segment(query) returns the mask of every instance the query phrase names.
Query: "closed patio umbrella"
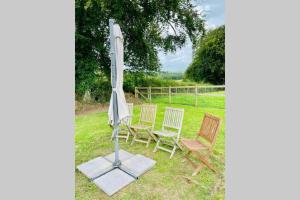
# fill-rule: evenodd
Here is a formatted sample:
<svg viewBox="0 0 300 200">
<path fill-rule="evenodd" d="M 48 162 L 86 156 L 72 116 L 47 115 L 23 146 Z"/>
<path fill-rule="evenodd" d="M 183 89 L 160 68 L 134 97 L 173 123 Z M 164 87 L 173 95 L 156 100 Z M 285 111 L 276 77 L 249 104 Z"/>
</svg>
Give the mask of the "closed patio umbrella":
<svg viewBox="0 0 300 200">
<path fill-rule="evenodd" d="M 123 150 L 119 151 L 118 137 L 120 120 L 121 120 L 129 116 L 129 112 L 123 89 L 123 37 L 119 25 L 115 23 L 113 19 L 109 19 L 110 35 L 110 46 L 111 68 L 111 79 L 112 91 L 108 113 L 109 120 L 113 127 L 114 145 L 115 149 L 114 153 L 108 155 L 103 157 L 101 156 L 81 164 L 77 168 L 89 178 L 108 195 L 112 195 L 132 182 L 155 165 L 155 161 L 139 154 L 135 155 L 132 154 Z M 119 152 L 121 156 L 119 158 Z"/>
<path fill-rule="evenodd" d="M 123 36 L 120 28 L 118 24 L 115 24 L 113 19 L 109 19 L 110 31 L 110 45 L 111 67 L 111 79 L 112 91 L 109 108 L 108 115 L 110 123 L 112 123 L 114 128 L 113 133 L 114 140 L 115 144 L 115 160 L 113 164 L 114 167 L 119 167 L 121 164 L 119 157 L 119 145 L 118 140 L 119 128 L 120 120 L 121 120 L 129 116 L 129 112 L 124 93 L 123 88 L 123 68 L 124 64 L 123 59 Z"/>
</svg>

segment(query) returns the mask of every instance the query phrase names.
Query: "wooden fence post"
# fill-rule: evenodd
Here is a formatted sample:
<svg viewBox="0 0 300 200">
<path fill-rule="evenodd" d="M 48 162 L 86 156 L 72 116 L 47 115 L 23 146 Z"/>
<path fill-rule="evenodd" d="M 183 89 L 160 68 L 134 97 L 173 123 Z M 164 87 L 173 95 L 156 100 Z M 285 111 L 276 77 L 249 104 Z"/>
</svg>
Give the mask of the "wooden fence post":
<svg viewBox="0 0 300 200">
<path fill-rule="evenodd" d="M 197 84 L 195 87 L 195 99 L 196 97 L 195 102 L 195 106 L 197 107 L 198 93 L 197 88 L 198 90 Z"/>
<path fill-rule="evenodd" d="M 151 104 L 151 85 L 149 88 L 149 96 L 150 98 L 149 99 Z"/>
<path fill-rule="evenodd" d="M 169 104 L 171 104 L 171 87 L 169 85 Z"/>
</svg>

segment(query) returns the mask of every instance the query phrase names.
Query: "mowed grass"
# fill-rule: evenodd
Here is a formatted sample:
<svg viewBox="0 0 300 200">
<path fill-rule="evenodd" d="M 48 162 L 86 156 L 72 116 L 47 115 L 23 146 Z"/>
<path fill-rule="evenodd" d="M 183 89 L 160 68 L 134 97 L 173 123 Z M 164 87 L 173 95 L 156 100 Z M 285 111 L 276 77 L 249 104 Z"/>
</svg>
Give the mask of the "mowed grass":
<svg viewBox="0 0 300 200">
<path fill-rule="evenodd" d="M 162 125 L 164 115 L 165 107 L 169 106 L 185 109 L 181 138 L 194 138 L 199 128 L 205 112 L 218 116 L 222 118 L 222 123 L 221 130 L 216 143 L 213 157 L 211 160 L 220 173 L 215 173 L 205 167 L 197 176 L 192 177 L 191 175 L 194 169 L 188 162 L 183 162 L 183 156 L 185 152 L 177 150 L 173 158 L 169 159 L 170 154 L 159 150 L 155 153 L 152 152 L 156 143 L 152 142 L 148 149 L 143 143 L 136 143 L 130 146 L 131 138 L 127 144 L 123 139 L 120 139 L 120 147 L 129 152 L 136 154 L 141 154 L 157 161 L 156 165 L 149 171 L 144 174 L 139 180 L 134 182 L 111 197 L 109 197 L 80 172 L 76 169 L 76 182 L 75 195 L 77 200 L 103 200 L 107 199 L 138 200 L 154 200 L 159 199 L 166 200 L 170 199 L 174 200 L 181 199 L 193 200 L 220 199 L 224 199 L 224 178 L 225 138 L 225 98 L 216 97 L 215 99 L 205 99 L 206 103 L 204 108 L 201 104 L 197 107 L 190 105 L 182 105 L 186 102 L 180 102 L 183 104 L 174 104 L 162 103 L 164 99 L 155 98 L 154 102 L 158 105 L 156 120 L 155 129 L 160 129 Z M 110 139 L 112 130 L 107 124 L 107 112 L 103 112 L 81 116 L 77 116 L 75 120 L 75 145 L 76 159 L 75 157 L 76 166 L 82 163 L 97 157 L 106 155 L 113 152 L 113 143 Z M 134 106 L 134 113 L 133 124 L 137 123 L 140 109 L 140 105 Z"/>
<path fill-rule="evenodd" d="M 224 96 L 198 96 L 197 99 L 197 106 L 201 108 L 209 108 L 214 109 L 212 108 L 219 109 L 224 109 L 225 107 L 224 100 Z M 184 105 L 195 106 L 196 100 L 196 99 L 195 95 L 177 95 L 171 97 L 171 102 L 172 106 L 174 104 Z M 168 104 L 169 102 L 169 97 L 167 96 L 154 96 L 152 99 L 151 103 L 162 104 Z"/>
<path fill-rule="evenodd" d="M 171 103 L 174 104 L 186 105 L 190 105 L 192 106 L 196 104 L 196 97 L 197 99 L 197 106 L 204 108 L 212 108 L 225 109 L 225 103 L 224 99 L 225 97 L 225 92 L 223 91 L 214 91 L 216 92 L 203 93 L 196 95 L 192 93 L 186 94 L 174 94 L 174 92 L 171 96 Z M 169 95 L 164 94 L 166 95 L 154 94 L 156 95 L 152 95 L 152 103 L 169 103 Z"/>
</svg>

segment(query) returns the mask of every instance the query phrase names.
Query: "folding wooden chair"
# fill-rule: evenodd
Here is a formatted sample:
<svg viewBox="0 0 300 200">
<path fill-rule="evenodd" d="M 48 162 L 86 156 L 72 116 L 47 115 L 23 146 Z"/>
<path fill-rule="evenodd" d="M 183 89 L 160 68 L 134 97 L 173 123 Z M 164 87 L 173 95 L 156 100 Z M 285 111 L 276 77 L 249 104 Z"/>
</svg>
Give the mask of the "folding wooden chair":
<svg viewBox="0 0 300 200">
<path fill-rule="evenodd" d="M 128 108 L 129 112 L 129 116 L 122 120 L 121 121 L 119 128 L 119 133 L 118 138 L 122 138 L 126 139 L 126 143 L 128 140 L 130 135 L 130 131 L 129 128 L 131 125 L 132 120 L 133 116 L 133 103 L 127 103 Z M 112 140 L 113 138 L 113 132 L 111 138 Z"/>
<path fill-rule="evenodd" d="M 167 107 L 165 111 L 163 124 L 162 126 L 162 130 L 160 131 L 156 131 L 152 132 L 157 136 L 158 136 L 158 140 L 153 152 L 156 152 L 158 148 L 159 149 L 166 151 L 170 153 L 171 153 L 170 158 L 171 159 L 175 153 L 177 147 L 181 148 L 179 144 L 178 144 L 181 132 L 182 125 L 184 113 L 184 109 L 175 108 Z M 171 149 L 171 150 L 164 147 L 160 146 L 160 141 L 164 144 L 169 145 L 174 148 Z"/>
<path fill-rule="evenodd" d="M 215 172 L 216 172 L 215 168 L 212 166 L 208 160 L 212 153 L 214 145 L 215 145 L 216 139 L 219 132 L 221 123 L 221 119 L 218 117 L 205 113 L 205 115 L 202 122 L 200 130 L 197 135 L 195 139 L 182 139 L 181 141 L 182 145 L 188 149 L 188 153 L 184 156 L 192 164 L 194 168 L 196 168 L 192 175 L 193 176 L 199 173 L 200 171 L 204 166 L 205 165 L 209 168 Z M 198 165 L 189 158 L 189 156 L 191 153 L 195 155 L 197 159 L 201 161 Z"/>
<path fill-rule="evenodd" d="M 145 104 L 141 106 L 141 109 L 140 116 L 138 124 L 134 125 L 131 125 L 130 128 L 131 133 L 134 135 L 131 145 L 135 142 L 137 142 L 146 143 L 146 147 L 148 147 L 152 139 L 152 137 L 155 141 L 157 140 L 155 136 L 154 136 L 152 132 L 155 124 L 155 120 L 156 116 L 157 105 L 156 105 Z M 141 137 L 142 135 L 142 133 L 147 133 L 146 140 L 145 140 Z"/>
</svg>

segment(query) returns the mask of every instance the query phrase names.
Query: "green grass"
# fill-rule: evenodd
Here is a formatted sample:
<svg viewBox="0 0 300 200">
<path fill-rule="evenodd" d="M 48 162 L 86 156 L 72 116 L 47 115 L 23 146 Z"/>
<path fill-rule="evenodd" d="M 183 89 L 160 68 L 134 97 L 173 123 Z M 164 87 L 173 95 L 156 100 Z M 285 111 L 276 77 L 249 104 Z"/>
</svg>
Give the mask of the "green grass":
<svg viewBox="0 0 300 200">
<path fill-rule="evenodd" d="M 225 109 L 225 105 L 224 96 L 221 96 L 225 94 L 224 91 L 219 91 L 215 92 L 205 93 L 201 94 L 207 96 L 202 96 L 198 95 L 197 98 L 197 105 L 201 108 L 207 108 L 214 109 L 212 108 L 219 109 Z M 182 94 L 178 95 L 172 95 L 171 98 L 171 104 L 187 105 L 194 106 L 196 102 L 196 96 L 193 94 Z M 169 101 L 169 96 L 167 95 L 161 96 L 163 95 L 152 95 L 152 103 L 162 104 L 161 103 L 167 104 Z M 215 96 L 208 96 L 210 95 L 217 95 Z M 216 96 L 219 95 L 221 95 L 220 96 Z"/>
<path fill-rule="evenodd" d="M 184 153 L 178 150 L 173 158 L 169 159 L 170 154 L 160 150 L 155 153 L 152 152 L 154 148 L 154 141 L 147 149 L 143 143 L 136 143 L 131 146 L 130 141 L 127 143 L 122 139 L 120 139 L 120 147 L 125 150 L 135 154 L 141 154 L 151 158 L 157 161 L 156 166 L 146 173 L 139 179 L 111 197 L 109 197 L 92 183 L 82 174 L 76 169 L 76 182 L 75 195 L 77 200 L 96 200 L 113 199 L 132 200 L 147 199 L 151 200 L 158 199 L 170 199 L 174 200 L 181 199 L 195 200 L 204 199 L 224 199 L 224 185 L 219 183 L 221 174 L 216 174 L 207 168 L 204 168 L 197 176 L 193 177 L 191 175 L 194 170 L 190 164 L 186 162 L 182 162 Z M 155 129 L 160 129 L 162 124 L 165 107 L 168 106 L 184 108 L 185 112 L 182 130 L 181 137 L 186 138 L 194 138 L 200 126 L 200 124 L 205 112 L 221 117 L 223 121 L 220 134 L 218 136 L 212 161 L 215 166 L 222 174 L 224 173 L 225 143 L 225 111 L 224 106 L 225 102 L 224 97 L 220 100 L 219 97 L 212 97 L 216 99 L 209 99 L 210 97 L 206 100 L 205 108 L 200 104 L 197 108 L 191 105 L 175 104 L 170 105 L 165 102 L 163 98 L 153 100 L 158 106 Z M 107 112 L 98 113 L 81 116 L 77 116 L 75 120 L 76 127 L 75 130 L 76 166 L 82 163 L 99 156 L 103 156 L 113 152 L 113 144 L 110 139 L 112 130 L 107 124 Z M 137 123 L 140 107 L 135 105 L 133 123 Z M 221 185 L 221 189 L 215 189 L 217 185 Z M 187 177 L 194 181 L 189 181 L 183 177 Z"/>
</svg>

